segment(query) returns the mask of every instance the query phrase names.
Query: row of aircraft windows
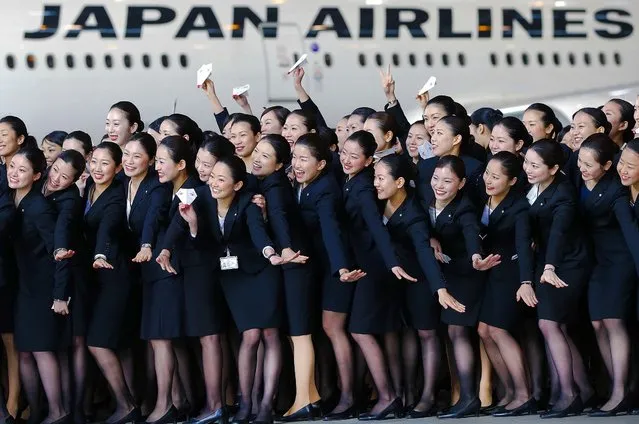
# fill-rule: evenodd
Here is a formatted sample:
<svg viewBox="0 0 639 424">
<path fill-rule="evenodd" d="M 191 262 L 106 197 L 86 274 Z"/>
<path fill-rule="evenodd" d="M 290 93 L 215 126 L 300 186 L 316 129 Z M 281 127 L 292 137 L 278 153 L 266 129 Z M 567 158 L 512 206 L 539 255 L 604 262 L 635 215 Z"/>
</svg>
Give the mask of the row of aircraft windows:
<svg viewBox="0 0 639 424">
<path fill-rule="evenodd" d="M 98 63 L 101 59 L 91 54 L 81 55 L 67 54 L 60 58 L 69 70 L 76 68 L 76 57 L 79 62 L 83 62 L 85 67 L 89 69 L 100 66 Z M 35 69 L 39 66 L 38 59 L 34 54 L 28 54 L 25 58 L 26 69 Z M 105 67 L 110 69 L 116 66 L 116 61 L 120 58 L 110 54 L 105 54 L 102 59 Z M 127 69 L 132 69 L 135 65 L 135 60 L 133 56 L 129 54 L 125 54 L 121 56 L 122 66 Z M 49 54 L 44 57 L 44 62 L 47 68 L 52 69 L 56 68 L 57 64 L 56 62 L 58 58 L 53 54 Z M 14 69 L 19 66 L 15 55 L 9 54 L 6 57 L 6 67 L 9 69 Z M 144 68 L 151 68 L 153 62 L 152 57 L 148 54 L 142 54 L 140 62 Z M 169 68 L 171 65 L 171 57 L 167 54 L 162 54 L 159 59 L 159 62 L 163 68 Z M 180 67 L 187 68 L 189 63 L 188 57 L 183 53 L 178 56 L 178 63 Z"/>
</svg>

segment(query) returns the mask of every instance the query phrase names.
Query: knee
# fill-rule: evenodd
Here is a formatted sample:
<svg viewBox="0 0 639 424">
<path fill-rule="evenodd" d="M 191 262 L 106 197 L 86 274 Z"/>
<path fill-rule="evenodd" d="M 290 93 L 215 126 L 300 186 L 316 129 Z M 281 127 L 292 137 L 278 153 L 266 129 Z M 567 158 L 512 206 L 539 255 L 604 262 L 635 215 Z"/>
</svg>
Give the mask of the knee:
<svg viewBox="0 0 639 424">
<path fill-rule="evenodd" d="M 421 343 L 423 344 L 431 342 L 436 341 L 436 330 L 419 330 L 418 332 L 418 336 L 420 340 Z"/>
<path fill-rule="evenodd" d="M 593 321 L 591 322 L 594 330 L 597 334 L 598 333 L 605 329 L 604 322 L 599 320 L 600 321 Z"/>
<path fill-rule="evenodd" d="M 261 337 L 261 330 L 259 329 L 249 329 L 251 330 L 247 330 L 242 333 L 242 344 L 248 346 L 255 346 L 259 344 Z"/>
<path fill-rule="evenodd" d="M 544 320 L 539 320 L 538 325 L 541 332 L 545 338 L 547 338 L 549 334 L 553 333 L 554 332 L 560 331 L 560 329 L 558 323 L 552 321 Z"/>
<path fill-rule="evenodd" d="M 217 335 L 207 335 L 209 336 L 204 336 L 200 338 L 200 343 L 203 349 L 212 349 L 221 346 L 220 339 L 221 338 Z"/>
<path fill-rule="evenodd" d="M 279 330 L 276 328 L 267 328 L 262 330 L 262 336 L 266 344 L 271 345 L 275 344 L 279 344 L 280 340 L 279 339 Z"/>
<path fill-rule="evenodd" d="M 448 325 L 448 334 L 451 341 L 451 342 L 455 342 L 464 337 L 466 333 L 466 328 L 461 326 L 452 325 Z"/>
<path fill-rule="evenodd" d="M 329 338 L 332 338 L 339 334 L 339 333 L 343 331 L 343 329 L 341 325 L 334 320 L 328 319 L 323 319 L 322 325 L 324 331 Z"/>
<path fill-rule="evenodd" d="M 481 339 L 484 340 L 490 340 L 491 338 L 491 333 L 490 329 L 488 325 L 483 322 L 479 324 L 478 329 L 478 333 Z"/>
<path fill-rule="evenodd" d="M 18 358 L 20 362 L 28 361 L 32 360 L 33 357 L 31 352 L 18 352 Z"/>
</svg>

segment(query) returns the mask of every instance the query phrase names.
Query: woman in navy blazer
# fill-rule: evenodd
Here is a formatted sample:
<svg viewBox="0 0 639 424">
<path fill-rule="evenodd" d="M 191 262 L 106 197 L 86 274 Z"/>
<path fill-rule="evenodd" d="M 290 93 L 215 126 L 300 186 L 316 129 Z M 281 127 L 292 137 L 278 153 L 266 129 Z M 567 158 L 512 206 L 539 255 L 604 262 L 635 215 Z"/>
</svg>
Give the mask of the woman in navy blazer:
<svg viewBox="0 0 639 424">
<path fill-rule="evenodd" d="M 125 423 L 139 419 L 139 411 L 129 390 L 130 385 L 126 380 L 120 360 L 117 353 L 121 348 L 127 350 L 130 340 L 126 340 L 127 312 L 131 290 L 132 277 L 126 247 L 126 216 L 125 191 L 115 175 L 121 170 L 122 150 L 118 145 L 112 142 L 103 142 L 95 148 L 90 162 L 91 176 L 94 183 L 85 193 L 84 232 L 88 250 L 93 257 L 93 272 L 90 279 L 95 292 L 87 333 L 87 344 L 108 382 L 115 396 L 116 409 L 108 422 Z"/>
<path fill-rule="evenodd" d="M 604 134 L 595 134 L 590 136 L 583 142 L 578 154 L 578 165 L 581 172 L 581 177 L 577 184 L 580 194 L 580 207 L 585 233 L 593 251 L 595 261 L 588 288 L 588 298 L 589 312 L 602 356 L 612 382 L 611 398 L 599 409 L 591 412 L 590 416 L 613 416 L 628 409 L 629 399 L 626 398 L 630 356 L 630 342 L 626 326 L 633 304 L 633 295 L 636 288 L 637 276 L 632 255 L 625 240 L 633 237 L 633 216 L 629 204 L 629 196 L 628 189 L 622 185 L 616 173 L 610 170 L 618 150 L 614 141 Z"/>
<path fill-rule="evenodd" d="M 406 282 L 402 304 L 404 318 L 408 327 L 417 330 L 421 344 L 424 379 L 421 399 L 410 407 L 409 416 L 416 418 L 434 415 L 436 411 L 434 403 L 434 390 L 440 362 L 440 349 L 436 329 L 439 324 L 440 306 L 446 309 L 452 308 L 463 314 L 465 307 L 449 294 L 443 277 L 429 243 L 430 237 L 426 215 L 416 199 L 409 194 L 410 184 L 414 176 L 413 166 L 405 156 L 393 155 L 381 159 L 376 165 L 374 185 L 379 199 L 384 201 L 383 219 L 388 231 L 399 262 L 409 275 L 415 278 L 417 282 Z M 413 378 L 416 374 L 416 357 L 403 365 L 409 368 L 404 374 Z M 406 391 L 404 395 L 406 399 L 411 399 L 417 394 Z M 407 382 L 408 390 L 413 389 L 413 383 Z M 440 304 L 435 299 L 436 294 Z"/>
<path fill-rule="evenodd" d="M 530 205 L 529 213 L 536 255 L 535 278 L 539 327 L 545 339 L 549 358 L 557 372 L 561 393 L 553 408 L 541 415 L 545 418 L 561 417 L 582 412 L 586 402 L 594 392 L 587 380 L 582 359 L 566 329 L 566 323 L 576 312 L 580 296 L 584 293 L 590 271 L 588 251 L 579 226 L 576 195 L 573 186 L 559 170 L 565 155 L 557 142 L 542 140 L 533 144 L 527 151 L 524 166 L 531 188 L 527 195 Z M 534 298 L 533 286 L 523 287 L 522 297 Z M 579 395 L 575 388 L 577 384 L 580 390 Z"/>
<path fill-rule="evenodd" d="M 54 237 L 56 217 L 55 211 L 38 190 L 36 184 L 47 167 L 44 155 L 39 149 L 25 148 L 14 155 L 7 170 L 8 184 L 14 191 L 14 200 L 17 210 L 15 223 L 15 249 L 19 275 L 19 288 L 16 304 L 15 339 L 20 359 L 20 370 L 23 383 L 30 405 L 36 414 L 40 410 L 39 399 L 40 380 L 47 396 L 49 409 L 48 422 L 65 423 L 70 422 L 70 416 L 63 404 L 61 393 L 61 381 L 59 361 L 56 352 L 68 348 L 70 340 L 70 331 L 68 314 L 67 291 L 69 284 L 69 275 L 63 264 L 54 262 Z"/>
<path fill-rule="evenodd" d="M 291 149 L 285 138 L 279 135 L 267 134 L 262 139 L 253 152 L 252 174 L 257 178 L 257 189 L 259 193 L 252 201 L 265 209 L 269 225 L 277 250 L 290 249 L 306 253 L 309 246 L 305 239 L 302 218 L 297 206 L 292 188 L 285 171 L 286 164 L 290 163 Z M 289 264 L 282 267 L 283 274 L 284 301 L 286 309 L 286 323 L 284 327 L 291 338 L 293 347 L 296 395 L 293 404 L 282 417 L 288 417 L 320 400 L 320 396 L 315 382 L 315 358 L 313 342 L 311 335 L 317 324 L 318 315 L 313 300 L 315 286 L 310 264 Z"/>
<path fill-rule="evenodd" d="M 15 261 L 11 241 L 11 229 L 15 214 L 15 206 L 11 197 L 12 197 L 8 187 L 3 187 L 2 175 L 0 177 L 0 288 L 4 287 L 8 282 L 8 280 L 13 281 L 17 279 L 15 268 Z M 5 402 L 0 402 L 0 422 L 7 424 L 14 424 L 14 420 L 7 410 Z M 4 390 L 0 388 L 0 395 L 4 400 Z M 0 170 L 5 166 L 0 163 Z"/>
<path fill-rule="evenodd" d="M 478 332 L 499 378 L 506 389 L 505 397 L 500 400 L 498 407 L 491 412 L 493 416 L 516 416 L 536 413 L 537 406 L 528 386 L 523 351 L 514 335 L 520 326 L 522 308 L 518 294 L 522 285 L 533 284 L 533 254 L 531 246 L 532 241 L 528 214 L 529 204 L 517 188 L 517 179 L 522 171 L 521 159 L 516 154 L 506 151 L 496 153 L 488 163 L 483 178 L 488 198 L 481 217 L 484 250 L 501 258 L 501 262 L 489 270 L 480 313 Z"/>
<path fill-rule="evenodd" d="M 86 163 L 83 155 L 76 151 L 63 151 L 49 169 L 48 178 L 44 185 L 44 194 L 56 210 L 57 216 L 54 237 L 54 258 L 62 264 L 69 275 L 70 286 L 67 292 L 72 301 L 70 306 L 73 340 L 73 354 L 71 362 L 64 351 L 61 357 L 61 366 L 66 376 L 62 381 L 66 400 L 73 401 L 73 405 L 69 404 L 64 406 L 72 412 L 75 422 L 84 421 L 84 395 L 88 358 L 88 352 L 86 346 L 86 332 L 88 317 L 88 305 L 87 280 L 89 273 L 87 253 L 83 241 L 82 224 L 82 198 L 76 183 L 84 171 Z M 73 384 L 71 384 L 71 364 L 73 368 Z"/>
<path fill-rule="evenodd" d="M 331 159 L 331 153 L 328 146 L 317 134 L 309 133 L 298 137 L 293 150 L 292 167 L 296 181 L 297 198 L 306 234 L 312 234 L 310 252 L 317 287 L 321 287 L 322 322 L 323 328 L 332 345 L 337 363 L 341 389 L 340 401 L 330 413 L 334 414 L 346 412 L 353 404 L 353 356 L 346 329 L 346 322 L 350 309 L 355 287 L 351 283 L 363 277 L 364 273 L 359 270 L 349 271 L 350 261 L 346 240 L 341 230 L 343 219 L 343 213 L 340 188 L 328 167 Z M 313 413 L 309 406 L 297 416 L 311 419 Z"/>
<path fill-rule="evenodd" d="M 213 247 L 211 259 L 218 263 L 222 288 L 236 325 L 242 334 L 238 367 L 242 399 L 239 410 L 234 417 L 234 423 L 248 423 L 252 407 L 251 394 L 256 370 L 257 350 L 260 340 L 264 341 L 265 351 L 264 370 L 269 374 L 264 377 L 264 392 L 256 422 L 272 422 L 272 403 L 276 392 L 281 366 L 281 352 L 278 329 L 282 317 L 279 302 L 281 288 L 279 270 L 271 266 L 283 264 L 293 260 L 306 260 L 298 254 L 284 252 L 284 256 L 278 255 L 268 234 L 260 209 L 252 201 L 253 194 L 242 190 L 246 176 L 246 165 L 238 156 L 218 158 L 209 180 L 209 195 L 202 193 L 192 205 L 180 205 L 180 214 L 188 224 L 188 230 L 198 245 L 205 244 Z"/>
</svg>

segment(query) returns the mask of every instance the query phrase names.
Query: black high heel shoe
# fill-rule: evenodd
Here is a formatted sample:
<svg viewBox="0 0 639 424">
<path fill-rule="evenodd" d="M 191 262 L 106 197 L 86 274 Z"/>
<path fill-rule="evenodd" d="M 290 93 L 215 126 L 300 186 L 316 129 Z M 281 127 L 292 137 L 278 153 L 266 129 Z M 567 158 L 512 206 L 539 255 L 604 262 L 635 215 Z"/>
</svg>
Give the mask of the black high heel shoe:
<svg viewBox="0 0 639 424">
<path fill-rule="evenodd" d="M 227 408 L 223 406 L 223 407 L 219 408 L 213 412 L 199 419 L 191 419 L 188 424 L 228 424 L 228 413 Z"/>
<path fill-rule="evenodd" d="M 135 424 L 139 422 L 140 420 L 140 416 L 141 416 L 139 408 L 135 407 L 134 408 L 133 410 L 132 410 L 125 416 L 119 420 L 115 422 L 109 424 Z"/>
<path fill-rule="evenodd" d="M 178 412 L 174 405 L 171 405 L 171 406 L 168 410 L 162 417 L 155 421 L 150 422 L 145 420 L 145 424 L 176 424 L 178 420 Z"/>
<path fill-rule="evenodd" d="M 379 420 L 383 420 L 389 418 L 389 417 L 398 418 L 398 414 L 402 411 L 403 407 L 401 398 L 397 397 L 383 410 L 379 413 L 375 414 L 367 413 L 359 414 L 358 419 L 362 421 Z"/>
<path fill-rule="evenodd" d="M 407 414 L 408 418 L 415 419 L 430 417 L 433 417 L 437 415 L 437 409 L 436 405 L 433 404 L 430 408 L 424 411 L 417 411 L 413 409 L 410 410 Z"/>
<path fill-rule="evenodd" d="M 356 409 L 354 405 L 353 405 L 344 411 L 336 413 L 330 413 L 324 416 L 323 419 L 325 421 L 334 421 L 350 419 L 355 417 L 356 415 Z"/>
<path fill-rule="evenodd" d="M 492 413 L 492 416 L 497 417 L 510 417 L 535 414 L 538 412 L 536 399 L 533 397 L 526 402 L 520 406 L 511 410 L 505 408 L 500 411 Z"/>
<path fill-rule="evenodd" d="M 626 413 L 630 414 L 631 411 L 629 407 L 629 400 L 626 396 L 616 407 L 610 410 L 606 411 L 597 408 L 592 410 L 588 415 L 590 417 L 612 417 L 617 415 Z"/>
<path fill-rule="evenodd" d="M 446 413 L 438 415 L 439 419 L 463 418 L 468 416 L 472 416 L 479 417 L 480 413 L 481 406 L 481 402 L 478 397 L 476 397 L 464 405 L 459 405 L 459 403 L 454 406 Z"/>
<path fill-rule="evenodd" d="M 1 419 L 0 420 L 0 424 L 16 424 L 16 421 L 13 416 L 9 415 L 7 415 L 7 416 Z"/>
<path fill-rule="evenodd" d="M 308 421 L 313 420 L 314 416 L 314 412 L 311 404 L 309 404 L 291 414 L 287 416 L 280 416 L 275 419 L 276 421 L 287 422 Z"/>
<path fill-rule="evenodd" d="M 540 418 L 544 419 L 555 418 L 563 418 L 572 415 L 579 416 L 583 411 L 584 405 L 579 395 L 577 395 L 573 401 L 568 407 L 561 410 L 552 409 L 544 413 L 540 414 Z"/>
</svg>

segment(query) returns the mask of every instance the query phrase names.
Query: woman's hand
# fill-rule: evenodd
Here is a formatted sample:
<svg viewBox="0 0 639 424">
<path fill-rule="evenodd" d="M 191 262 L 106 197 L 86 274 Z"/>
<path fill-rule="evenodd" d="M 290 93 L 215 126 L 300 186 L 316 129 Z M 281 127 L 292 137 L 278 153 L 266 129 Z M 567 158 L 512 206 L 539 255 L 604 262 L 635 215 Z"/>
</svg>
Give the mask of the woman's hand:
<svg viewBox="0 0 639 424">
<path fill-rule="evenodd" d="M 416 279 L 408 274 L 403 268 L 399 266 L 394 266 L 391 270 L 398 280 L 406 279 L 407 280 L 411 282 L 417 282 L 417 279 Z"/>
<path fill-rule="evenodd" d="M 516 298 L 517 302 L 522 301 L 529 307 L 535 307 L 538 303 L 538 299 L 537 299 L 533 288 L 531 284 L 522 283 L 516 294 Z"/>
<path fill-rule="evenodd" d="M 295 87 L 297 89 L 302 88 L 302 82 L 305 75 L 305 71 L 303 67 L 299 67 L 293 71 L 294 88 Z"/>
<path fill-rule="evenodd" d="M 197 215 L 195 211 L 192 206 L 188 204 L 180 203 L 178 207 L 179 212 L 183 219 L 190 225 L 196 224 L 197 222 Z"/>
<path fill-rule="evenodd" d="M 62 248 L 58 249 L 55 253 L 54 258 L 57 261 L 61 261 L 67 259 L 69 259 L 74 256 L 76 252 L 72 250 L 69 250 Z"/>
<path fill-rule="evenodd" d="M 492 254 L 488 255 L 486 258 L 482 259 L 480 254 L 474 254 L 472 257 L 472 264 L 474 269 L 481 271 L 486 271 L 500 264 L 501 260 L 500 255 L 496 255 Z"/>
<path fill-rule="evenodd" d="M 233 98 L 243 111 L 244 112 L 250 115 L 253 115 L 252 110 L 247 97 L 247 93 L 239 95 L 234 95 L 232 96 Z"/>
<path fill-rule="evenodd" d="M 212 80 L 210 78 L 206 80 L 205 80 L 201 87 L 202 91 L 206 94 L 209 99 L 216 98 L 217 98 L 216 89 L 215 91 L 215 86 Z"/>
<path fill-rule="evenodd" d="M 433 237 L 434 238 L 430 238 L 430 244 L 433 250 L 435 258 L 441 263 L 445 263 L 446 261 L 443 256 L 443 254 L 440 242 L 435 238 Z"/>
<path fill-rule="evenodd" d="M 53 304 L 51 309 L 57 314 L 65 316 L 70 314 L 69 310 L 68 303 L 67 301 L 59 300 L 54 300 Z"/>
<path fill-rule="evenodd" d="M 361 270 L 356 270 L 350 271 L 347 269 L 340 269 L 339 273 L 341 282 L 355 282 L 362 278 L 367 274 Z"/>
<path fill-rule="evenodd" d="M 393 102 L 397 100 L 395 94 L 395 82 L 392 75 L 391 70 L 390 64 L 389 64 L 386 72 L 380 68 L 380 74 L 381 84 L 388 102 Z"/>
<path fill-rule="evenodd" d="M 552 285 L 557 288 L 563 288 L 568 287 L 568 284 L 563 281 L 563 280 L 559 278 L 553 269 L 545 268 L 540 280 L 541 283 L 547 283 Z"/>
<path fill-rule="evenodd" d="M 261 209 L 264 220 L 267 220 L 266 200 L 264 196 L 259 194 L 255 194 L 252 199 L 252 203 L 256 205 Z"/>
<path fill-rule="evenodd" d="M 113 269 L 113 266 L 106 261 L 105 259 L 99 258 L 100 259 L 96 259 L 93 263 L 93 268 L 96 269 Z"/>
<path fill-rule="evenodd" d="M 439 304 L 445 309 L 450 308 L 460 313 L 465 313 L 465 306 L 459 302 L 444 288 L 437 290 Z"/>
<path fill-rule="evenodd" d="M 152 249 L 148 247 L 142 247 L 135 257 L 132 260 L 132 262 L 137 263 L 148 262 L 151 260 L 152 256 Z"/>
<path fill-rule="evenodd" d="M 425 109 L 429 100 L 429 92 L 426 92 L 426 93 L 419 95 L 419 93 L 416 97 L 416 99 L 418 102 L 422 111 L 425 111 Z"/>
<path fill-rule="evenodd" d="M 169 250 L 167 249 L 163 249 L 160 253 L 156 259 L 156 262 L 160 265 L 161 269 L 172 274 L 177 274 L 177 272 L 171 265 L 170 260 L 171 254 Z"/>
</svg>

